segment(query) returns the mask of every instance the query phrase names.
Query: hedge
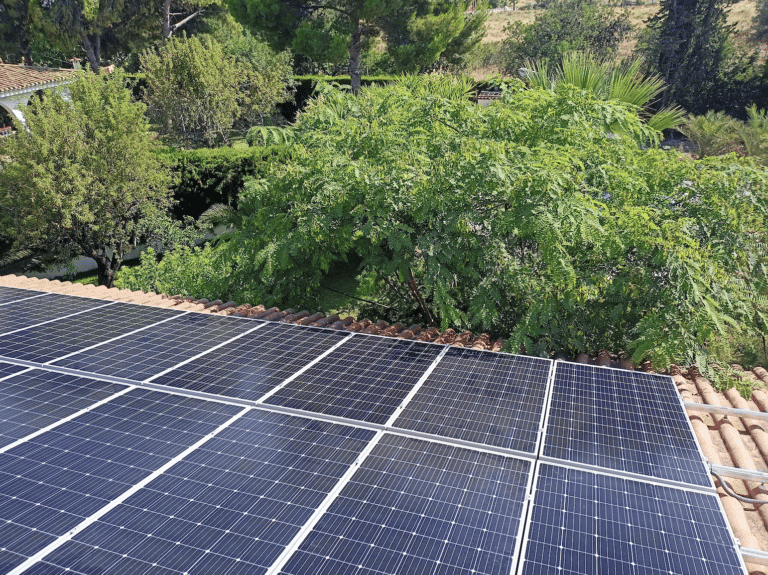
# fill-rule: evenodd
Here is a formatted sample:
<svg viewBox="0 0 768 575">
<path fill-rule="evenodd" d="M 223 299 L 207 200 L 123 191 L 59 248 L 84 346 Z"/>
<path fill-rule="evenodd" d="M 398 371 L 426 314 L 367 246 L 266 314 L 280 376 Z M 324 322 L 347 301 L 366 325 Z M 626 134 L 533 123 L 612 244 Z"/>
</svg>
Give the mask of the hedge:
<svg viewBox="0 0 768 575">
<path fill-rule="evenodd" d="M 282 146 L 235 148 L 207 148 L 191 150 L 165 149 L 158 152 L 165 161 L 172 165 L 179 178 L 173 189 L 177 203 L 173 209 L 174 216 L 180 218 L 187 216 L 197 218 L 212 205 L 219 203 L 231 205 L 236 207 L 239 194 L 242 189 L 245 178 L 264 174 L 271 163 L 281 161 L 287 154 L 286 148 Z"/>
</svg>

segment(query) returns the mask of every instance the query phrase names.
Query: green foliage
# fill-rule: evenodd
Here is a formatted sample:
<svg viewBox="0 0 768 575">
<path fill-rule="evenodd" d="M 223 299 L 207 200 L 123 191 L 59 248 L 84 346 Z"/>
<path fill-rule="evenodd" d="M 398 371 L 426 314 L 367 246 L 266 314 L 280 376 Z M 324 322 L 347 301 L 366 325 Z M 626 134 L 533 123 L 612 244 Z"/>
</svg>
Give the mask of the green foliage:
<svg viewBox="0 0 768 575">
<path fill-rule="evenodd" d="M 222 260 L 216 257 L 216 249 L 209 245 L 202 248 L 183 246 L 165 253 L 160 260 L 152 247 L 148 248 L 141 254 L 141 265 L 123 269 L 117 279 L 116 286 L 122 289 L 142 290 L 175 295 L 189 296 L 214 298 L 219 297 L 222 278 L 227 273 L 227 269 L 222 267 Z"/>
<path fill-rule="evenodd" d="M 760 110 L 754 104 L 746 109 L 748 119 L 745 123 L 722 112 L 710 111 L 706 114 L 701 116 L 690 116 L 680 129 L 696 146 L 698 157 L 718 156 L 734 152 L 751 157 L 759 164 L 768 165 L 768 113 L 764 110 Z"/>
<path fill-rule="evenodd" d="M 768 0 L 757 0 L 756 11 L 753 22 L 753 31 L 755 39 L 762 41 L 768 40 Z"/>
<path fill-rule="evenodd" d="M 631 105 L 599 98 L 562 82 L 551 91 L 508 86 L 500 102 L 483 109 L 460 95 L 447 98 L 416 87 L 412 78 L 386 88 L 366 87 L 357 99 L 327 86 L 300 117 L 295 127 L 290 161 L 247 185 L 238 209 L 242 224 L 216 252 L 227 288 L 215 292 L 217 297 L 316 310 L 324 273 L 354 253 L 365 285 L 378 291 L 378 300 L 396 310 L 398 319 L 509 336 L 509 349 L 538 354 L 625 349 L 637 360 L 649 357 L 657 367 L 703 357 L 712 338 L 737 333 L 743 336 L 765 334 L 768 303 L 766 244 L 766 173 L 731 156 L 695 162 L 668 151 L 639 146 L 654 136 Z M 620 126 L 619 135 L 608 134 L 606 126 Z"/>
<path fill-rule="evenodd" d="M 648 76 L 641 73 L 642 61 L 638 59 L 618 65 L 597 58 L 592 54 L 580 52 L 569 52 L 563 56 L 561 65 L 554 72 L 550 72 L 547 60 L 536 62 L 529 62 L 525 70 L 527 82 L 532 86 L 551 90 L 559 82 L 564 82 L 590 92 L 601 99 L 614 100 L 635 106 L 650 127 L 657 131 L 674 128 L 679 125 L 684 116 L 684 111 L 677 107 L 670 106 L 654 112 L 650 112 L 650 106 L 664 89 L 664 82 L 657 76 Z"/>
<path fill-rule="evenodd" d="M 508 73 L 517 75 L 519 69 L 531 61 L 548 60 L 552 62 L 558 61 L 568 52 L 580 51 L 593 53 L 598 60 L 605 60 L 615 55 L 619 44 L 632 30 L 627 12 L 616 15 L 611 7 L 606 4 L 593 0 L 557 0 L 547 4 L 546 9 L 530 24 L 515 22 L 506 28 L 507 37 L 502 41 L 499 57 L 502 68 Z"/>
<path fill-rule="evenodd" d="M 56 93 L 48 93 L 43 100 L 35 98 L 25 111 L 28 130 L 20 128 L 15 137 L 3 140 L 0 156 L 0 208 L 1 227 L 16 237 L 17 246 L 45 249 L 51 261 L 64 262 L 77 255 L 84 255 L 95 260 L 99 268 L 99 283 L 110 285 L 125 253 L 131 250 L 148 231 L 145 219 L 165 212 L 171 204 L 169 171 L 157 158 L 144 115 L 144 105 L 133 101 L 122 74 L 117 73 L 106 78 L 85 73 L 67 87 L 71 99 L 66 100 Z"/>
<path fill-rule="evenodd" d="M 177 179 L 172 189 L 176 203 L 173 212 L 176 218 L 182 219 L 186 216 L 196 218 L 213 205 L 220 204 L 236 206 L 238 197 L 243 188 L 245 179 L 251 177 L 260 177 L 269 172 L 272 163 L 285 161 L 285 149 L 281 147 L 235 149 L 223 147 L 191 150 L 163 150 L 157 157 L 171 167 L 177 175 Z"/>
<path fill-rule="evenodd" d="M 381 62 L 380 67 L 389 71 L 421 71 L 435 65 L 460 66 L 466 53 L 479 43 L 484 33 L 484 13 L 466 17 L 467 1 L 449 2 L 442 0 L 332 0 L 323 4 L 304 0 L 226 0 L 236 19 L 266 37 L 275 49 L 291 48 L 294 53 L 318 63 L 348 64 L 353 92 L 359 90 L 363 54 L 381 31 L 387 51 L 387 63 Z"/>
<path fill-rule="evenodd" d="M 664 105 L 675 102 L 690 112 L 699 113 L 712 107 L 712 96 L 719 82 L 728 50 L 728 38 L 732 27 L 727 25 L 725 7 L 730 0 L 663 0 L 660 10 L 647 21 L 647 26 L 642 32 L 639 48 L 651 68 L 663 78 L 668 87 L 663 96 Z"/>
<path fill-rule="evenodd" d="M 485 25 L 487 14 L 482 5 L 474 12 L 466 14 L 467 2 L 446 2 L 442 0 L 420 0 L 405 3 L 395 14 L 379 19 L 379 25 L 382 31 L 382 39 L 386 46 L 386 63 L 382 62 L 378 65 L 399 73 L 414 73 L 427 71 L 434 68 L 463 69 L 467 63 L 467 58 L 471 51 L 479 45 L 485 33 Z"/>
<path fill-rule="evenodd" d="M 260 53 L 253 50 L 259 44 L 250 37 L 233 39 L 229 46 L 230 54 L 226 54 L 222 45 L 210 36 L 188 38 L 172 38 L 157 51 L 147 50 L 141 54 L 142 70 L 146 75 L 146 91 L 144 97 L 150 118 L 160 126 L 163 132 L 179 139 L 184 143 L 227 141 L 229 132 L 236 120 L 242 118 L 248 123 L 256 122 L 261 116 L 273 113 L 275 104 L 285 98 L 287 74 L 286 57 L 270 55 L 265 47 Z"/>
<path fill-rule="evenodd" d="M 768 166 L 768 112 L 765 110 L 759 110 L 755 104 L 747 108 L 748 119 L 746 123 L 741 123 L 738 130 L 748 155 L 754 158 L 763 165 Z"/>
<path fill-rule="evenodd" d="M 709 156 L 718 156 L 733 152 L 738 152 L 743 150 L 739 127 L 739 121 L 722 112 L 710 111 L 704 115 L 688 117 L 679 130 L 696 146 L 696 153 L 701 158 Z"/>
</svg>

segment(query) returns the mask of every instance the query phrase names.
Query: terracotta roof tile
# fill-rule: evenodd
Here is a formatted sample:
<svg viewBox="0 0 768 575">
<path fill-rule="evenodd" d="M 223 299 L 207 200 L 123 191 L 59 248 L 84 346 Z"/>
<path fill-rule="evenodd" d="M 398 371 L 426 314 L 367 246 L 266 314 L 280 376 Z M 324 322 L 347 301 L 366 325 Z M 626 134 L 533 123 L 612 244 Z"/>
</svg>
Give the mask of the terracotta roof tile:
<svg viewBox="0 0 768 575">
<path fill-rule="evenodd" d="M 30 67 L 19 65 L 0 63 L 0 93 L 40 86 L 56 81 L 68 78 L 75 74 L 75 70 L 61 69 L 56 69 L 37 67 Z"/>
<path fill-rule="evenodd" d="M 488 334 L 473 335 L 470 331 L 459 334 L 450 329 L 443 332 L 434 327 L 391 325 L 383 321 L 373 323 L 367 319 L 356 321 L 352 317 L 341 318 L 335 314 L 329 317 L 321 313 L 311 315 L 306 311 L 282 310 L 256 305 L 214 302 L 203 300 L 89 286 L 17 276 L 0 276 L 0 285 L 82 295 L 110 300 L 135 301 L 151 305 L 231 315 L 247 315 L 251 317 L 367 333 L 392 335 L 401 338 L 499 351 L 505 343 L 501 338 L 491 343 Z M 704 454 L 712 464 L 768 472 L 768 424 L 752 419 L 743 419 L 689 410 L 689 418 Z M 671 364 L 668 370 L 684 401 L 759 411 L 768 412 L 768 394 L 760 386 L 768 387 L 768 371 L 760 366 L 746 372 L 739 366 L 732 366 L 744 378 L 751 379 L 757 388 L 748 402 L 733 389 L 721 394 L 693 367 L 686 369 Z M 731 527 L 743 546 L 768 552 L 768 505 L 756 506 L 740 502 L 730 496 L 718 485 L 718 492 Z M 603 350 L 594 358 L 582 353 L 576 358 L 576 362 L 632 369 L 632 365 L 624 353 L 614 356 Z M 733 490 L 744 496 L 768 500 L 768 493 L 756 483 L 726 479 Z M 751 575 L 768 575 L 768 568 L 747 563 Z M 648 362 L 639 367 L 644 371 L 652 371 Z"/>
</svg>

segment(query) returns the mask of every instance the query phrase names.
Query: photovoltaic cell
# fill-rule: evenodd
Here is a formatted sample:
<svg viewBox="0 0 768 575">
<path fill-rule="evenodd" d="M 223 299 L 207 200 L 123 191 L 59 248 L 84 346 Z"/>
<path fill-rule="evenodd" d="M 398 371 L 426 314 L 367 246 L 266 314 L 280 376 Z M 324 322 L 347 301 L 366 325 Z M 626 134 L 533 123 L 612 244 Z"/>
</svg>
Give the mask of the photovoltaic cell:
<svg viewBox="0 0 768 575">
<path fill-rule="evenodd" d="M 89 311 L 78 315 L 24 330 L 0 338 L 0 356 L 44 363 L 132 331 L 183 313 L 178 311 L 117 302 L 105 308 Z"/>
<path fill-rule="evenodd" d="M 334 575 L 413 574 L 488 574 L 509 575 L 515 559 L 516 542 L 522 515 L 531 466 L 528 461 L 415 439 L 385 434 L 283 569 L 282 573 L 293 575 L 320 574 Z"/>
<path fill-rule="evenodd" d="M 125 388 L 125 386 L 89 379 L 39 370 L 33 370 L 15 376 L 0 382 L 0 448 L 43 428 L 44 428 L 93 404 Z"/>
<path fill-rule="evenodd" d="M 242 399 L 257 400 L 267 392 L 347 336 L 346 332 L 301 327 L 277 323 L 270 323 L 264 327 L 153 380 L 153 383 Z"/>
<path fill-rule="evenodd" d="M 376 423 L 384 423 L 394 411 L 441 351 L 441 347 L 417 342 L 386 338 L 356 336 L 320 361 L 268 399 L 266 403 Z"/>
<path fill-rule="evenodd" d="M 670 377 L 623 370 L 608 369 L 585 365 L 557 362 L 550 410 L 545 435 L 543 456 L 702 486 L 712 485 L 674 384 Z"/>
<path fill-rule="evenodd" d="M 521 574 L 526 575 L 611 574 L 740 575 L 745 574 L 716 496 L 545 464 L 540 464 Z"/>
<path fill-rule="evenodd" d="M 492 353 L 462 348 L 450 348 L 393 425 L 398 427 L 532 453 L 536 452 L 539 427 L 544 407 L 544 401 L 551 362 L 545 359 Z"/>
<path fill-rule="evenodd" d="M 1 362 L 0 363 L 0 378 L 6 377 L 24 370 L 28 367 Z"/>
<path fill-rule="evenodd" d="M 41 297 L 14 302 L 0 306 L 0 334 L 28 327 L 36 324 L 65 316 L 71 314 L 106 305 L 114 305 L 114 303 L 95 299 L 69 296 L 58 294 L 47 294 Z"/>
<path fill-rule="evenodd" d="M 94 373 L 142 381 L 249 330 L 257 326 L 252 320 L 196 313 L 188 313 L 158 325 L 149 327 L 139 332 L 61 360 L 56 361 L 51 364 Z"/>
<path fill-rule="evenodd" d="M 48 544 L 57 536 L 64 534 L 124 491 L 223 423 L 242 408 L 145 390 L 133 390 L 45 433 L 29 440 L 0 455 L 0 572 L 5 573 Z"/>
<path fill-rule="evenodd" d="M 0 286 L 0 304 L 14 301 L 42 294 L 44 292 L 8 287 Z"/>
<path fill-rule="evenodd" d="M 83 574 L 172 573 L 246 575 L 264 573 L 309 518 L 373 436 L 372 431 L 254 410 L 236 422 L 48 556 L 32 573 L 66 572 Z"/>
</svg>

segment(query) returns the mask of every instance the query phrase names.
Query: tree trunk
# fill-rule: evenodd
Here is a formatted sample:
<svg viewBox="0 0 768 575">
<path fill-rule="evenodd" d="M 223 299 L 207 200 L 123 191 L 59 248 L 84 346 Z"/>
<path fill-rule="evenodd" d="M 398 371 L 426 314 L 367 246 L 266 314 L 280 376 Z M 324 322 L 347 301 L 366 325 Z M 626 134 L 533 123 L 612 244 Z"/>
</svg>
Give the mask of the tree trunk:
<svg viewBox="0 0 768 575">
<path fill-rule="evenodd" d="M 95 45 L 86 34 L 83 34 L 83 45 L 92 70 L 96 74 L 100 74 L 100 35 L 97 35 Z"/>
<path fill-rule="evenodd" d="M 25 66 L 33 66 L 34 64 L 33 58 L 31 53 L 30 44 L 29 40 L 25 37 L 20 40 L 20 51 L 22 55 L 24 62 Z"/>
<path fill-rule="evenodd" d="M 110 260 L 105 256 L 94 258 L 97 264 L 97 272 L 98 284 L 111 288 L 115 279 L 116 274 L 120 267 L 123 259 L 115 253 Z"/>
<path fill-rule="evenodd" d="M 358 94 L 361 87 L 360 67 L 361 55 L 361 49 L 360 45 L 362 32 L 360 24 L 360 18 L 356 15 L 351 16 L 353 28 L 349 43 L 349 70 L 351 81 L 351 87 L 353 94 Z"/>
<path fill-rule="evenodd" d="M 164 41 L 171 37 L 172 32 L 170 22 L 170 16 L 171 0 L 164 0 L 162 8 L 162 37 Z"/>
</svg>

